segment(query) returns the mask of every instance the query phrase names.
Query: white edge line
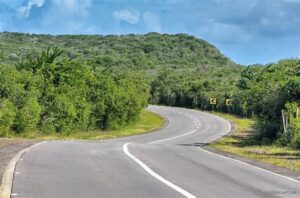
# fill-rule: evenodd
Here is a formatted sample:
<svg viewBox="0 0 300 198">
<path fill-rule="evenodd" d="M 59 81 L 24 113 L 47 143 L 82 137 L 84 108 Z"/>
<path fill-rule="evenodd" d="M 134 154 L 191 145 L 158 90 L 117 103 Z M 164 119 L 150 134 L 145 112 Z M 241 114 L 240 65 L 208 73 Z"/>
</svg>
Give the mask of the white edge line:
<svg viewBox="0 0 300 198">
<path fill-rule="evenodd" d="M 221 117 L 211 114 L 204 112 L 202 112 L 208 114 L 216 118 L 223 120 L 227 123 L 228 127 L 227 131 L 223 134 L 218 137 L 215 138 L 210 141 L 211 142 L 215 141 L 216 140 L 221 138 L 229 133 L 230 133 L 230 132 L 232 128 L 232 127 L 231 123 L 227 120 Z"/>
<path fill-rule="evenodd" d="M 138 164 L 147 172 L 152 176 L 166 185 L 188 198 L 196 198 L 196 196 L 195 196 L 183 189 L 172 183 L 161 176 L 159 175 L 150 168 L 145 164 L 129 152 L 128 148 L 128 144 L 129 145 L 133 143 L 127 143 L 123 145 L 123 149 L 124 153 L 128 156 Z"/>
<path fill-rule="evenodd" d="M 286 179 L 300 184 L 300 181 L 274 172 L 268 170 L 257 166 L 254 166 L 245 162 L 235 159 L 218 154 L 208 151 L 199 147 L 197 147 L 198 149 L 207 153 L 215 155 L 221 157 L 225 159 L 228 159 L 253 168 L 275 175 Z M 190 111 L 196 112 L 200 112 L 223 120 L 228 124 L 228 129 L 226 133 L 225 134 L 215 138 L 212 140 L 210 141 L 214 141 L 228 134 L 231 130 L 232 126 L 230 122 L 226 119 L 223 118 L 206 112 L 194 110 L 192 110 Z M 181 135 L 166 139 L 154 141 L 155 142 L 151 142 L 148 144 L 152 144 L 155 143 L 172 139 L 178 138 L 192 133 L 194 131 Z M 189 108 L 188 110 L 190 110 Z"/>
<path fill-rule="evenodd" d="M 239 163 L 259 170 L 265 172 L 281 177 L 286 179 L 300 184 L 300 181 L 287 176 L 282 175 L 265 169 L 257 166 L 254 166 L 245 162 L 235 159 L 218 154 L 208 151 L 199 147 L 196 147 L 200 150 L 213 155 L 218 156 L 222 158 L 231 160 Z M 228 120 L 218 116 L 205 112 L 199 111 L 202 113 L 204 113 L 217 118 L 220 119 L 224 120 L 228 125 L 228 129 L 227 132 L 223 135 L 212 140 L 210 141 L 214 141 L 228 134 L 231 130 L 232 126 L 230 122 Z M 148 143 L 151 144 L 177 138 L 190 134 L 196 132 L 194 131 L 181 135 L 177 136 L 166 139 L 159 140 L 152 142 Z M 190 111 L 198 112 L 200 112 L 196 110 L 192 110 Z"/>
<path fill-rule="evenodd" d="M 218 154 L 211 152 L 207 150 L 200 148 L 202 147 L 197 147 L 198 149 L 207 153 L 212 154 L 216 156 L 218 156 L 222 158 L 231 160 L 237 162 L 246 166 L 248 166 L 259 170 L 265 172 L 281 177 L 286 179 L 300 184 L 300 181 L 289 177 L 287 176 L 282 175 L 268 170 L 257 166 L 252 165 L 248 163 L 235 159 Z M 231 123 L 227 120 L 218 116 L 214 115 L 204 112 L 205 113 L 211 115 L 215 117 L 220 118 L 226 121 L 229 127 L 228 131 L 225 135 L 229 133 L 231 130 Z M 212 140 L 212 141 L 216 140 L 221 137 L 218 137 Z"/>
<path fill-rule="evenodd" d="M 14 174 L 17 162 L 24 153 L 46 142 L 47 141 L 45 141 L 36 144 L 30 147 L 26 148 L 22 150 L 16 155 L 15 155 L 13 159 L 12 158 L 6 168 L 2 178 L 2 183 L 0 187 L 0 197 L 3 198 L 10 198 L 12 189 L 12 184 L 14 176 Z"/>
<path fill-rule="evenodd" d="M 231 160 L 247 166 L 260 170 L 265 172 L 270 173 L 275 175 L 289 180 L 300 184 L 300 181 L 289 177 L 287 176 L 282 175 L 265 169 L 257 166 L 254 166 L 245 162 L 235 159 L 228 157 L 218 154 L 208 151 L 199 147 L 197 147 L 198 149 L 207 153 L 212 154 L 216 156 L 218 156 L 222 158 Z"/>
</svg>

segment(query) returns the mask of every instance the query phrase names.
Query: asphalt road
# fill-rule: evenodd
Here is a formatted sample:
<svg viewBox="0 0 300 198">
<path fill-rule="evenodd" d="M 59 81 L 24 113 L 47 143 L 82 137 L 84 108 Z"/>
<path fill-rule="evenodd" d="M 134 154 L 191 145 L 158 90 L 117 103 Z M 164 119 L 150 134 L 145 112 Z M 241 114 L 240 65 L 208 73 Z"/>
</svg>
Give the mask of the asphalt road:
<svg viewBox="0 0 300 198">
<path fill-rule="evenodd" d="M 185 109 L 164 107 L 150 106 L 149 109 L 162 115 L 168 119 L 170 125 L 159 131 L 144 135 L 97 142 L 69 141 L 51 141 L 36 147 L 23 155 L 17 164 L 12 191 L 12 197 L 29 198 L 122 198 L 126 197 L 133 198 L 149 198 L 203 197 L 205 198 L 214 197 L 218 198 L 223 197 L 237 198 L 256 197 L 300 197 L 300 183 L 289 178 L 272 173 L 250 165 L 203 150 L 196 145 L 205 144 L 227 133 L 230 126 L 228 122 L 220 118 L 208 114 Z"/>
</svg>

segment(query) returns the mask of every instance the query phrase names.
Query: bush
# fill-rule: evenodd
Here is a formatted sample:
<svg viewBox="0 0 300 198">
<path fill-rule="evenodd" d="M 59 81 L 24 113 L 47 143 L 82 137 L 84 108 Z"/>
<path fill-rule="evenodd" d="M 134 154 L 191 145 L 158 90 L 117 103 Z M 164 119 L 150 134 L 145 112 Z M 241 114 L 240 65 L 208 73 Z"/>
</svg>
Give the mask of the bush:
<svg viewBox="0 0 300 198">
<path fill-rule="evenodd" d="M 291 142 L 291 146 L 297 149 L 300 149 L 300 131 L 297 131 L 299 132 L 295 134 L 292 138 Z"/>
<path fill-rule="evenodd" d="M 36 97 L 28 97 L 30 98 L 26 98 L 24 103 L 22 107 L 17 111 L 16 119 L 14 125 L 14 130 L 18 133 L 24 133 L 29 132 L 36 129 L 38 124 L 40 120 L 40 116 L 42 109 L 42 108 L 39 104 Z"/>
<path fill-rule="evenodd" d="M 70 60 L 56 58 L 61 55 L 62 51 L 56 48 L 52 49 L 48 49 L 39 53 L 26 54 L 18 63 L 15 67 L 0 67 L 0 99 L 3 107 L 0 111 L 0 126 L 1 131 L 0 136 L 8 135 L 11 129 L 16 133 L 21 135 L 39 130 L 45 134 L 54 132 L 63 133 L 72 133 L 80 130 L 116 128 L 120 127 L 135 120 L 139 114 L 142 108 L 146 106 L 149 96 L 148 91 L 148 83 L 142 75 L 124 72 L 114 73 L 108 67 L 103 70 L 88 66 L 82 61 L 78 62 Z"/>
<path fill-rule="evenodd" d="M 13 125 L 15 119 L 16 113 L 16 108 L 10 100 L 6 99 L 2 99 L 1 101 L 0 99 L 0 136 L 6 136 L 11 132 L 11 128 Z"/>
</svg>

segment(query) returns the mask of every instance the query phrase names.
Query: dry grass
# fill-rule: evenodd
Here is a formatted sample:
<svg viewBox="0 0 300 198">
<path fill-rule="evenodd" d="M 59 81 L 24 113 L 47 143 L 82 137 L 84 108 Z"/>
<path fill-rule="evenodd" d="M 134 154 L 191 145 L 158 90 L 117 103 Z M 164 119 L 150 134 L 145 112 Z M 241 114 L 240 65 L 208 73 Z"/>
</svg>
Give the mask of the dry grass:
<svg viewBox="0 0 300 198">
<path fill-rule="evenodd" d="M 300 171 L 300 151 L 287 147 L 281 147 L 274 145 L 260 145 L 256 143 L 253 137 L 255 131 L 253 128 L 254 121 L 250 119 L 245 119 L 230 115 L 226 114 L 218 113 L 214 113 L 217 115 L 226 119 L 231 122 L 235 123 L 236 127 L 236 132 L 227 136 L 216 142 L 210 144 L 211 147 L 230 153 L 249 158 L 255 159 L 255 160 L 267 163 L 294 171 Z"/>
</svg>

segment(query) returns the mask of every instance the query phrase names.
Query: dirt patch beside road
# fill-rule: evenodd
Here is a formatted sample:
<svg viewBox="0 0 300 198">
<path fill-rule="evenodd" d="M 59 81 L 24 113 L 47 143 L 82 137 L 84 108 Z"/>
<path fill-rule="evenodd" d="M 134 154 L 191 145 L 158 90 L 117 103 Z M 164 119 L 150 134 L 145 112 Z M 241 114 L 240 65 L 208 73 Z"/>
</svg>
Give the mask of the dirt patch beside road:
<svg viewBox="0 0 300 198">
<path fill-rule="evenodd" d="M 41 141 L 35 140 L 26 140 L 18 139 L 4 138 L 0 138 L 0 185 L 2 181 L 2 177 L 7 165 L 8 165 L 9 161 L 20 151 L 37 143 Z"/>
</svg>

